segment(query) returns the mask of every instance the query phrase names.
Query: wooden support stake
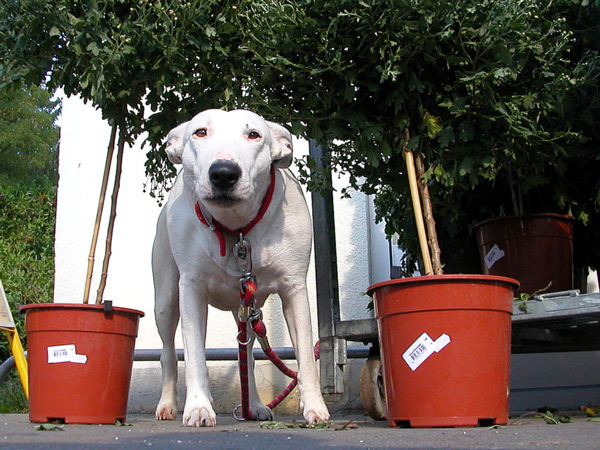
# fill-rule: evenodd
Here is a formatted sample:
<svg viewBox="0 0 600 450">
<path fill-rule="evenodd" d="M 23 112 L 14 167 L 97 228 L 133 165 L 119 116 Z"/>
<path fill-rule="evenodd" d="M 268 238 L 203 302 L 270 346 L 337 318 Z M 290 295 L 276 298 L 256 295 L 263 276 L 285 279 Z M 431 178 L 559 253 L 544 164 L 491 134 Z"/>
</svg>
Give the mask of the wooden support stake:
<svg viewBox="0 0 600 450">
<path fill-rule="evenodd" d="M 433 269 L 427 241 L 426 231 L 423 218 L 423 214 L 418 187 L 413 153 L 407 149 L 410 136 L 407 127 L 404 131 L 403 144 L 403 152 L 406 163 L 410 190 L 420 247 L 423 260 L 425 275 L 433 275 Z"/>
<path fill-rule="evenodd" d="M 101 188 L 96 218 L 88 260 L 88 264 L 85 287 L 84 292 L 83 303 L 87 304 L 89 300 L 95 255 L 101 221 L 107 189 L 114 150 L 117 130 L 117 126 L 116 124 L 112 126 L 107 155 Z"/>
<path fill-rule="evenodd" d="M 104 290 L 105 290 L 108 270 L 112 246 L 112 241 L 116 216 L 116 210 L 122 171 L 122 163 L 126 138 L 125 137 L 125 131 L 123 127 L 120 127 L 119 132 L 119 138 L 117 156 L 117 162 L 112 196 L 111 209 L 108 226 L 105 252 L 102 271 L 99 287 L 97 293 L 96 304 L 101 304 L 103 300 Z"/>
</svg>

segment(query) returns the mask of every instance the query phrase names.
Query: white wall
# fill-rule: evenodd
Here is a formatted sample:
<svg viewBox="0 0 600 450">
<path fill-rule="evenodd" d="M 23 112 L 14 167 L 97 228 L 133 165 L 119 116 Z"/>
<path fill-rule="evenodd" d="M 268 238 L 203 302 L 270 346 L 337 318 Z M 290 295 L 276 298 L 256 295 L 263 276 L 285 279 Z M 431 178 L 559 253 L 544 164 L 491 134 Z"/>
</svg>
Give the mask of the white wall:
<svg viewBox="0 0 600 450">
<path fill-rule="evenodd" d="M 56 235 L 56 257 L 55 302 L 82 302 L 87 264 L 110 131 L 108 124 L 101 119 L 100 113 L 76 97 L 62 100 L 61 137 Z M 161 343 L 153 321 L 153 290 L 150 261 L 156 221 L 160 210 L 156 200 L 143 192 L 145 151 L 141 149 L 142 138 L 132 148 L 126 148 L 108 280 L 104 298 L 113 301 L 115 306 L 139 309 L 145 313 L 140 325 L 136 349 L 160 349 Z M 366 198 L 362 195 L 354 195 L 349 199 L 336 198 L 335 203 L 340 292 L 343 319 L 368 318 L 366 290 L 369 284 L 369 254 L 367 237 L 368 215 Z M 135 363 L 131 389 L 130 410 L 147 412 L 152 411 L 159 397 L 160 371 L 158 363 Z M 236 363 L 209 362 L 216 410 L 229 412 L 240 402 Z M 231 314 L 210 309 L 207 344 L 208 348 L 235 348 L 236 328 Z M 275 298 L 264 310 L 271 343 L 274 347 L 291 346 L 280 309 Z M 288 383 L 270 364 L 260 362 L 258 379 L 267 402 Z M 105 231 L 110 202 L 109 197 L 106 202 L 101 235 L 98 246 L 90 301 L 95 299 L 104 251 Z M 317 340 L 314 268 L 309 273 L 309 292 L 312 304 L 314 340 Z M 308 152 L 306 141 L 295 141 L 295 155 Z M 278 407 L 278 411 L 296 411 L 298 399 Z M 347 182 L 342 178 L 335 180 L 337 186 L 344 186 Z M 356 402 L 359 394 L 355 392 L 350 400 Z M 181 339 L 178 335 L 177 346 L 182 347 Z M 180 395 L 185 390 L 181 381 Z"/>
</svg>

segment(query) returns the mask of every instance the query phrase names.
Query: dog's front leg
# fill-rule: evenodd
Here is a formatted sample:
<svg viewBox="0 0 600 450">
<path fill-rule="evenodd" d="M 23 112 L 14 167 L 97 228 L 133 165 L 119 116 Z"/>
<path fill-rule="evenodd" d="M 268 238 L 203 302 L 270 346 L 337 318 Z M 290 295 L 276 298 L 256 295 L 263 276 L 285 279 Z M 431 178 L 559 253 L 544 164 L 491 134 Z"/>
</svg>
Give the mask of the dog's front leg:
<svg viewBox="0 0 600 450">
<path fill-rule="evenodd" d="M 163 344 L 163 348 L 160 359 L 162 374 L 162 384 L 160 400 L 156 409 L 156 417 L 160 420 L 174 420 L 177 413 L 177 357 L 175 345 L 175 335 L 179 320 L 179 272 L 172 253 L 166 227 L 166 214 L 162 213 L 159 219 L 157 235 L 154 243 L 152 257 L 152 264 L 155 293 L 155 318 L 160 337 Z"/>
<path fill-rule="evenodd" d="M 320 390 L 320 383 L 313 349 L 312 336 L 312 330 L 308 298 L 306 287 L 299 284 L 285 286 L 279 293 L 282 300 L 282 308 L 288 327 L 298 363 L 298 382 L 304 418 L 310 424 L 323 421 L 329 419 L 329 412 Z"/>
<path fill-rule="evenodd" d="M 206 293 L 196 287 L 193 283 L 188 281 L 183 276 L 180 285 L 180 307 L 185 359 L 185 371 L 187 390 L 186 401 L 184 409 L 183 426 L 216 426 L 216 416 L 212 404 L 212 398 L 210 392 L 209 376 L 205 352 L 206 332 L 208 309 L 208 304 L 206 300 Z"/>
<path fill-rule="evenodd" d="M 155 309 L 155 315 L 159 333 L 163 343 L 163 348 L 160 359 L 162 371 L 162 380 L 161 397 L 158 405 L 156 409 L 156 417 L 160 420 L 174 420 L 177 413 L 177 356 L 175 346 L 175 335 L 176 329 L 179 319 L 179 307 L 176 297 L 173 301 L 166 302 L 167 307 L 157 302 Z"/>
</svg>

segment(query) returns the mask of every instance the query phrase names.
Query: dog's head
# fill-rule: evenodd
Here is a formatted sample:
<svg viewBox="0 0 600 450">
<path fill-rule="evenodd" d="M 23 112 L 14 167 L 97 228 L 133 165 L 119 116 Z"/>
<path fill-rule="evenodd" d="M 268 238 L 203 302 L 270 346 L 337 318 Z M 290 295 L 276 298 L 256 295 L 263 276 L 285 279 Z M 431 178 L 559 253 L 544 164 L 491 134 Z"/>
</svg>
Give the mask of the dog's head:
<svg viewBox="0 0 600 450">
<path fill-rule="evenodd" d="M 189 183 L 199 200 L 217 206 L 226 207 L 252 198 L 269 183 L 270 167 L 288 168 L 292 160 L 292 135 L 281 125 L 266 121 L 252 112 L 241 110 L 228 111 L 218 110 L 206 110 L 187 122 L 178 126 L 169 133 L 167 145 L 167 155 L 174 164 L 183 163 L 186 183 Z"/>
</svg>

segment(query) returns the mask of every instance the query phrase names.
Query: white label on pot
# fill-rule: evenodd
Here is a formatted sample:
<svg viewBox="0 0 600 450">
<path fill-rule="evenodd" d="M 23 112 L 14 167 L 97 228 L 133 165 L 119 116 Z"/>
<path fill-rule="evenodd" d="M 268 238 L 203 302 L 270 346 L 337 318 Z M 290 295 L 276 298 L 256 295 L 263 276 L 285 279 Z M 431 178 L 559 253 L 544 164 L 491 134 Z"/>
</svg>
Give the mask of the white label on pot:
<svg viewBox="0 0 600 450">
<path fill-rule="evenodd" d="M 495 244 L 488 252 L 485 257 L 484 260 L 487 267 L 489 269 L 499 260 L 503 257 L 505 256 L 505 252 L 502 250 Z"/>
<path fill-rule="evenodd" d="M 87 356 L 83 355 L 77 354 L 75 345 L 71 344 L 69 345 L 51 346 L 47 348 L 48 358 L 48 364 L 66 362 L 83 363 L 87 363 Z"/>
<path fill-rule="evenodd" d="M 438 352 L 451 342 L 450 337 L 443 333 L 435 342 L 427 333 L 423 333 L 403 354 L 403 358 L 411 370 L 415 370 L 428 358 L 434 353 Z"/>
</svg>

